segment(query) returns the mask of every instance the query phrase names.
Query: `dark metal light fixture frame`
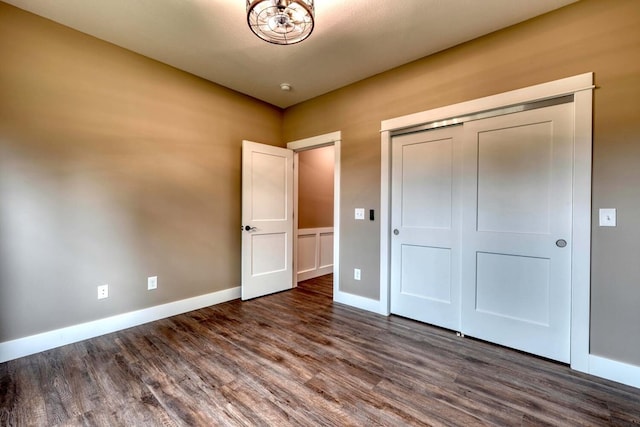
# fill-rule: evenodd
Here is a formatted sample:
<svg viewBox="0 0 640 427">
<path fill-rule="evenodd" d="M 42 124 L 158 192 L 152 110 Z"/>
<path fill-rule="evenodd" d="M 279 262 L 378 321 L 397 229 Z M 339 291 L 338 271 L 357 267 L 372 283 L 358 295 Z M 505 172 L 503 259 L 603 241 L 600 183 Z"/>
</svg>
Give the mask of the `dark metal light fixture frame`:
<svg viewBox="0 0 640 427">
<path fill-rule="evenodd" d="M 270 43 L 281 45 L 288 45 L 298 43 L 309 37 L 314 27 L 314 0 L 247 0 L 247 22 L 251 30 L 260 38 Z"/>
</svg>

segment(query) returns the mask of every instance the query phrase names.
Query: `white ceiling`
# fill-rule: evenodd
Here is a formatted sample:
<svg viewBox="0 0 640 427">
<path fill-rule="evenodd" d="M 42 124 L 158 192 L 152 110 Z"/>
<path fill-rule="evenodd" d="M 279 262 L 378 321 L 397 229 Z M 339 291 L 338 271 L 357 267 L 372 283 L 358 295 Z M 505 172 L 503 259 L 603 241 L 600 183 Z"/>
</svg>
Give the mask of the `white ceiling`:
<svg viewBox="0 0 640 427">
<path fill-rule="evenodd" d="M 316 0 L 316 28 L 308 39 L 298 44 L 289 46 L 272 45 L 257 38 L 246 25 L 246 0 L 2 0 L 16 6 L 83 32 L 280 107 L 287 107 L 362 79 L 577 1 L 571 0 Z M 282 92 L 279 85 L 284 82 L 291 84 L 291 92 Z"/>
</svg>

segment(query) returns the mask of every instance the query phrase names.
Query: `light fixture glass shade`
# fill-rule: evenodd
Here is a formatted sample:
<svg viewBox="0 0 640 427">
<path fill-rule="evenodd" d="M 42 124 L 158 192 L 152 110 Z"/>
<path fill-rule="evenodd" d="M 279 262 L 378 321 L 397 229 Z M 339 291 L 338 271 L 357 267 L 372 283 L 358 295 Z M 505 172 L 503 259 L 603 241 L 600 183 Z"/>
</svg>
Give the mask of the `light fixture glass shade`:
<svg viewBox="0 0 640 427">
<path fill-rule="evenodd" d="M 307 38 L 313 30 L 314 24 L 314 0 L 247 0 L 247 22 L 252 31 L 259 37 L 268 42 L 281 45 L 295 44 Z"/>
</svg>

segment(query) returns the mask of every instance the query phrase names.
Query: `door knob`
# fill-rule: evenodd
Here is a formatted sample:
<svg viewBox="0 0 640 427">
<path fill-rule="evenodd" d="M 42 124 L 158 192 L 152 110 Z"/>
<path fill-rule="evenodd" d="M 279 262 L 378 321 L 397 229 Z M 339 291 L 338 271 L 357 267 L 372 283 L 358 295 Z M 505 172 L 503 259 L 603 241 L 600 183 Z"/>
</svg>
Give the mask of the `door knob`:
<svg viewBox="0 0 640 427">
<path fill-rule="evenodd" d="M 247 231 L 254 231 L 258 229 L 256 227 L 252 227 L 248 225 L 244 227 L 244 230 Z"/>
<path fill-rule="evenodd" d="M 563 248 L 567 246 L 567 241 L 563 239 L 560 239 L 556 241 L 556 246 L 560 248 Z"/>
<path fill-rule="evenodd" d="M 394 235 L 399 235 L 399 231 L 398 229 L 394 229 L 393 232 Z"/>
</svg>

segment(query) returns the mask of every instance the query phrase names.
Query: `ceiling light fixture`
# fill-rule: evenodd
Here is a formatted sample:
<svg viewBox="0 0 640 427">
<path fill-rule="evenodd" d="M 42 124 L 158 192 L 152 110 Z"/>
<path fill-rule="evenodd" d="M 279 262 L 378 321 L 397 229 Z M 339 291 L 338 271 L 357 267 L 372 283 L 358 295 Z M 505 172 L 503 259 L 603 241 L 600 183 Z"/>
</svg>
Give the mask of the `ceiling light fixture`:
<svg viewBox="0 0 640 427">
<path fill-rule="evenodd" d="M 257 36 L 266 41 L 274 44 L 283 45 L 295 44 L 304 40 L 312 33 L 314 26 L 314 0 L 247 0 L 247 21 L 250 28 Z"/>
</svg>

